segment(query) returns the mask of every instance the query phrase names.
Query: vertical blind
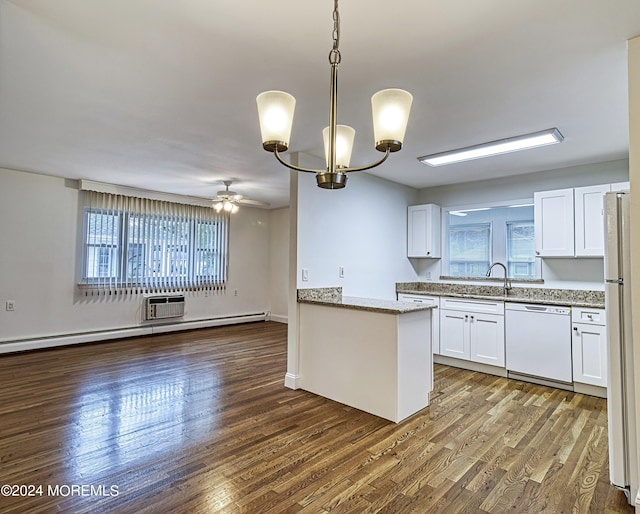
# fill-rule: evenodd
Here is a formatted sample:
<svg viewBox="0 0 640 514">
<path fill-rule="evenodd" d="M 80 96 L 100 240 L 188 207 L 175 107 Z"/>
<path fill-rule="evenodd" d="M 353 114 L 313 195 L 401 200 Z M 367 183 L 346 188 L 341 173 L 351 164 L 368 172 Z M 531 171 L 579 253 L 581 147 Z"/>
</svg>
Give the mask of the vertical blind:
<svg viewBox="0 0 640 514">
<path fill-rule="evenodd" d="M 94 191 L 85 191 L 83 246 L 83 270 L 81 284 L 87 288 L 87 294 L 142 293 L 156 293 L 192 290 L 223 290 L 227 278 L 228 258 L 228 213 L 217 213 L 210 207 L 194 205 Z"/>
</svg>

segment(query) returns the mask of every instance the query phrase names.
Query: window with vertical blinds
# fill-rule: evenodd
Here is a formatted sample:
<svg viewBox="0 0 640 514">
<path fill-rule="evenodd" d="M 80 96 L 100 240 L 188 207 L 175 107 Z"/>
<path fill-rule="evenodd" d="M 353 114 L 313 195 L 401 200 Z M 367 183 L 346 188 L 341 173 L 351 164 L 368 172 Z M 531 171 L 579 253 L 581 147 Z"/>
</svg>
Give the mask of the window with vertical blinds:
<svg viewBox="0 0 640 514">
<path fill-rule="evenodd" d="M 228 214 L 215 212 L 213 208 L 95 191 L 86 191 L 83 226 L 83 267 L 81 284 L 90 290 L 101 292 L 145 293 L 223 289 L 227 278 L 228 256 Z"/>
</svg>

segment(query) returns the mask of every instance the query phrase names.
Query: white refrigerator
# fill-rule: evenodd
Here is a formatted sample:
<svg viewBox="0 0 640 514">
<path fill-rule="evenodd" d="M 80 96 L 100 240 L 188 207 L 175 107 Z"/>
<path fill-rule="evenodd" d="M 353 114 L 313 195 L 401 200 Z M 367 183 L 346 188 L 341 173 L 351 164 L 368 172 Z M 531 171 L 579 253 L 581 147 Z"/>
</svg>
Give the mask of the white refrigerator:
<svg viewBox="0 0 640 514">
<path fill-rule="evenodd" d="M 609 361 L 608 378 L 608 417 L 610 482 L 626 492 L 629 503 L 634 504 L 638 488 L 637 463 L 638 457 L 635 424 L 635 397 L 632 334 L 630 242 L 629 193 L 613 193 L 605 193 L 605 228 L 606 242 L 604 263 L 605 269 L 605 302 L 607 317 Z"/>
</svg>

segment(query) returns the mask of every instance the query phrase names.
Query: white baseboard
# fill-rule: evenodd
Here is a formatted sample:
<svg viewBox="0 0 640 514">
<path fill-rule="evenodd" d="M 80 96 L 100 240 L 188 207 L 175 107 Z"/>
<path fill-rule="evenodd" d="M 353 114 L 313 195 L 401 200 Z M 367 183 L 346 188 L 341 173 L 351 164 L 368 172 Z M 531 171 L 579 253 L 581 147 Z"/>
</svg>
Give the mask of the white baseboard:
<svg viewBox="0 0 640 514">
<path fill-rule="evenodd" d="M 278 322 L 281 323 L 288 324 L 288 316 L 284 315 L 279 315 L 271 314 L 270 317 L 270 321 Z"/>
<path fill-rule="evenodd" d="M 583 384 L 578 382 L 574 382 L 574 392 L 585 394 L 602 398 L 607 398 L 607 391 L 606 387 L 594 386 L 595 385 Z"/>
<path fill-rule="evenodd" d="M 147 325 L 136 327 L 71 334 L 11 341 L 0 342 L 0 354 L 48 348 L 93 342 L 97 342 L 130 337 L 149 335 L 211 327 L 260 321 L 264 321 L 267 313 L 250 314 L 172 323 Z"/>
<path fill-rule="evenodd" d="M 290 373 L 286 373 L 285 378 L 285 387 L 287 387 L 291 389 L 298 389 L 299 387 L 298 383 L 299 379 L 299 375 L 294 375 Z"/>
<path fill-rule="evenodd" d="M 434 363 L 443 364 L 468 370 L 481 372 L 507 378 L 507 372 L 505 368 L 498 367 L 481 363 L 477 363 L 472 361 L 464 360 L 436 354 L 434 354 L 433 359 Z"/>
</svg>

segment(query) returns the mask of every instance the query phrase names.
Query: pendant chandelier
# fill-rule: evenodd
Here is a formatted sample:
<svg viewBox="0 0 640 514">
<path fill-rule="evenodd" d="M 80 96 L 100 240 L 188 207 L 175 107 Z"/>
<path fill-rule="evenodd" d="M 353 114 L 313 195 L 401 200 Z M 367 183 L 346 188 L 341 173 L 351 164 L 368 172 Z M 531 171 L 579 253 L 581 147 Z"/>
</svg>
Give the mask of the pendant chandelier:
<svg viewBox="0 0 640 514">
<path fill-rule="evenodd" d="M 375 148 L 385 154 L 380 160 L 364 166 L 349 167 L 355 133 L 354 129 L 348 126 L 337 124 L 338 66 L 342 58 L 339 50 L 340 28 L 338 0 L 334 0 L 333 21 L 333 47 L 329 54 L 329 61 L 331 68 L 331 76 L 329 126 L 323 130 L 326 169 L 310 169 L 291 164 L 282 159 L 280 153 L 288 150 L 295 106 L 295 98 L 290 94 L 280 91 L 266 91 L 257 96 L 257 102 L 263 147 L 267 151 L 272 152 L 278 161 L 285 166 L 296 171 L 315 173 L 318 186 L 325 189 L 340 189 L 345 187 L 347 180 L 347 173 L 371 169 L 383 163 L 391 152 L 399 151 L 402 147 L 413 95 L 401 89 L 385 89 L 374 94 L 371 99 L 374 129 Z"/>
</svg>

